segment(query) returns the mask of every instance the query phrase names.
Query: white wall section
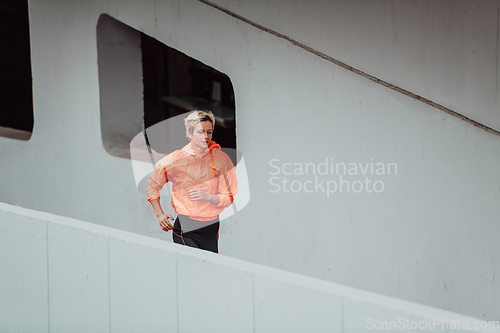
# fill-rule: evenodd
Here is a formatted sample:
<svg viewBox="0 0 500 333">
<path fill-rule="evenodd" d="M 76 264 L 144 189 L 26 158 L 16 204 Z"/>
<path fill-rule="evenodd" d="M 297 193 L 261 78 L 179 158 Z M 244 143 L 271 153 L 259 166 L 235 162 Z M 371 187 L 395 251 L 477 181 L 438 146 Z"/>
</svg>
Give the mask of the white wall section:
<svg viewBox="0 0 500 333">
<path fill-rule="evenodd" d="M 211 0 L 206 3 L 212 3 L 254 22 L 291 38 L 368 74 L 423 97 L 494 129 L 500 131 L 500 88 L 498 84 L 499 66 L 499 2 L 495 0 L 467 1 L 434 1 L 430 0 L 408 1 L 324 1 L 243 1 Z"/>
</svg>

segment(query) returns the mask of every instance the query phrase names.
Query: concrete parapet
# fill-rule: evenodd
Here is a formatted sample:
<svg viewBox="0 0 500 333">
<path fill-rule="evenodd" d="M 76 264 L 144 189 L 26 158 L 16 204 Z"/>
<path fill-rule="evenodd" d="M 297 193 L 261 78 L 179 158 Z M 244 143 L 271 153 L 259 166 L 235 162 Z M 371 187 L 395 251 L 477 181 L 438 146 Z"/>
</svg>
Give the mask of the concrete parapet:
<svg viewBox="0 0 500 333">
<path fill-rule="evenodd" d="M 377 294 L 260 265 L 98 225 L 0 203 L 0 332 L 308 332 L 351 332 L 380 331 L 403 332 L 423 329 L 434 332 L 500 332 L 500 328 L 482 330 L 474 328 L 493 324 L 473 318 Z"/>
</svg>

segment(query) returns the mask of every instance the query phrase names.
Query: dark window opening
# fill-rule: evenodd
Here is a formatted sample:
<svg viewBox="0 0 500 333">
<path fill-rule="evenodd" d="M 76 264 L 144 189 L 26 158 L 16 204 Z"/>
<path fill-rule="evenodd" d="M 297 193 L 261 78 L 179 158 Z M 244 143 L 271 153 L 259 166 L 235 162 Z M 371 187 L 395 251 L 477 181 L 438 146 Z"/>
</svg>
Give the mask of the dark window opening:
<svg viewBox="0 0 500 333">
<path fill-rule="evenodd" d="M 236 149 L 235 114 L 235 103 L 233 87 L 228 76 L 144 34 L 141 34 L 141 42 L 143 65 L 144 102 L 144 121 L 145 129 L 164 120 L 187 112 L 196 109 L 211 110 L 214 114 L 216 123 L 213 140 L 223 147 Z"/>
<path fill-rule="evenodd" d="M 0 136 L 13 138 L 23 140 L 29 140 L 31 136 L 34 124 L 33 111 L 32 82 L 30 52 L 30 39 L 28 9 L 28 1 L 3 1 L 0 7 L 1 18 L 0 23 L 1 39 L 4 46 L 0 55 L 0 99 L 2 112 L 0 112 Z"/>
</svg>

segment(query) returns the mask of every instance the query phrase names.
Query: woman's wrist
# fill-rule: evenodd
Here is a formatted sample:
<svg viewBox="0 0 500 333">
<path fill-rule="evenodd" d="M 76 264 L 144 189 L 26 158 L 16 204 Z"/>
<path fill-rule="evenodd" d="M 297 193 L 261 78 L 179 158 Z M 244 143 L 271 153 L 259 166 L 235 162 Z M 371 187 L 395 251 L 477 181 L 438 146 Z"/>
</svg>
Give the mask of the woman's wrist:
<svg viewBox="0 0 500 333">
<path fill-rule="evenodd" d="M 209 201 L 213 204 L 218 205 L 220 201 L 220 199 L 218 195 L 209 194 L 210 198 L 209 196 Z"/>
<path fill-rule="evenodd" d="M 156 199 L 151 201 L 151 204 L 155 212 L 155 214 L 158 218 L 161 214 L 162 216 L 164 213 L 162 209 L 160 204 L 159 199 Z"/>
</svg>

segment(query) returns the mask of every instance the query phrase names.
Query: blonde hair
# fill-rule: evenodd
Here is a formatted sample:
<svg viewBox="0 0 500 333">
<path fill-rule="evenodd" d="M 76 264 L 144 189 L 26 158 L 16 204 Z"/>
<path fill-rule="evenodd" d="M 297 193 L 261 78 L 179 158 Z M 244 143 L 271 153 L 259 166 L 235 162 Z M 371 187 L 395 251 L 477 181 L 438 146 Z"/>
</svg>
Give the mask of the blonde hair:
<svg viewBox="0 0 500 333">
<path fill-rule="evenodd" d="M 215 125 L 215 121 L 213 113 L 210 111 L 199 110 L 195 110 L 189 114 L 184 120 L 184 123 L 186 128 L 186 132 L 190 134 L 192 134 L 195 126 L 199 123 L 205 121 L 210 121 L 212 125 L 212 129 L 214 129 Z"/>
</svg>

